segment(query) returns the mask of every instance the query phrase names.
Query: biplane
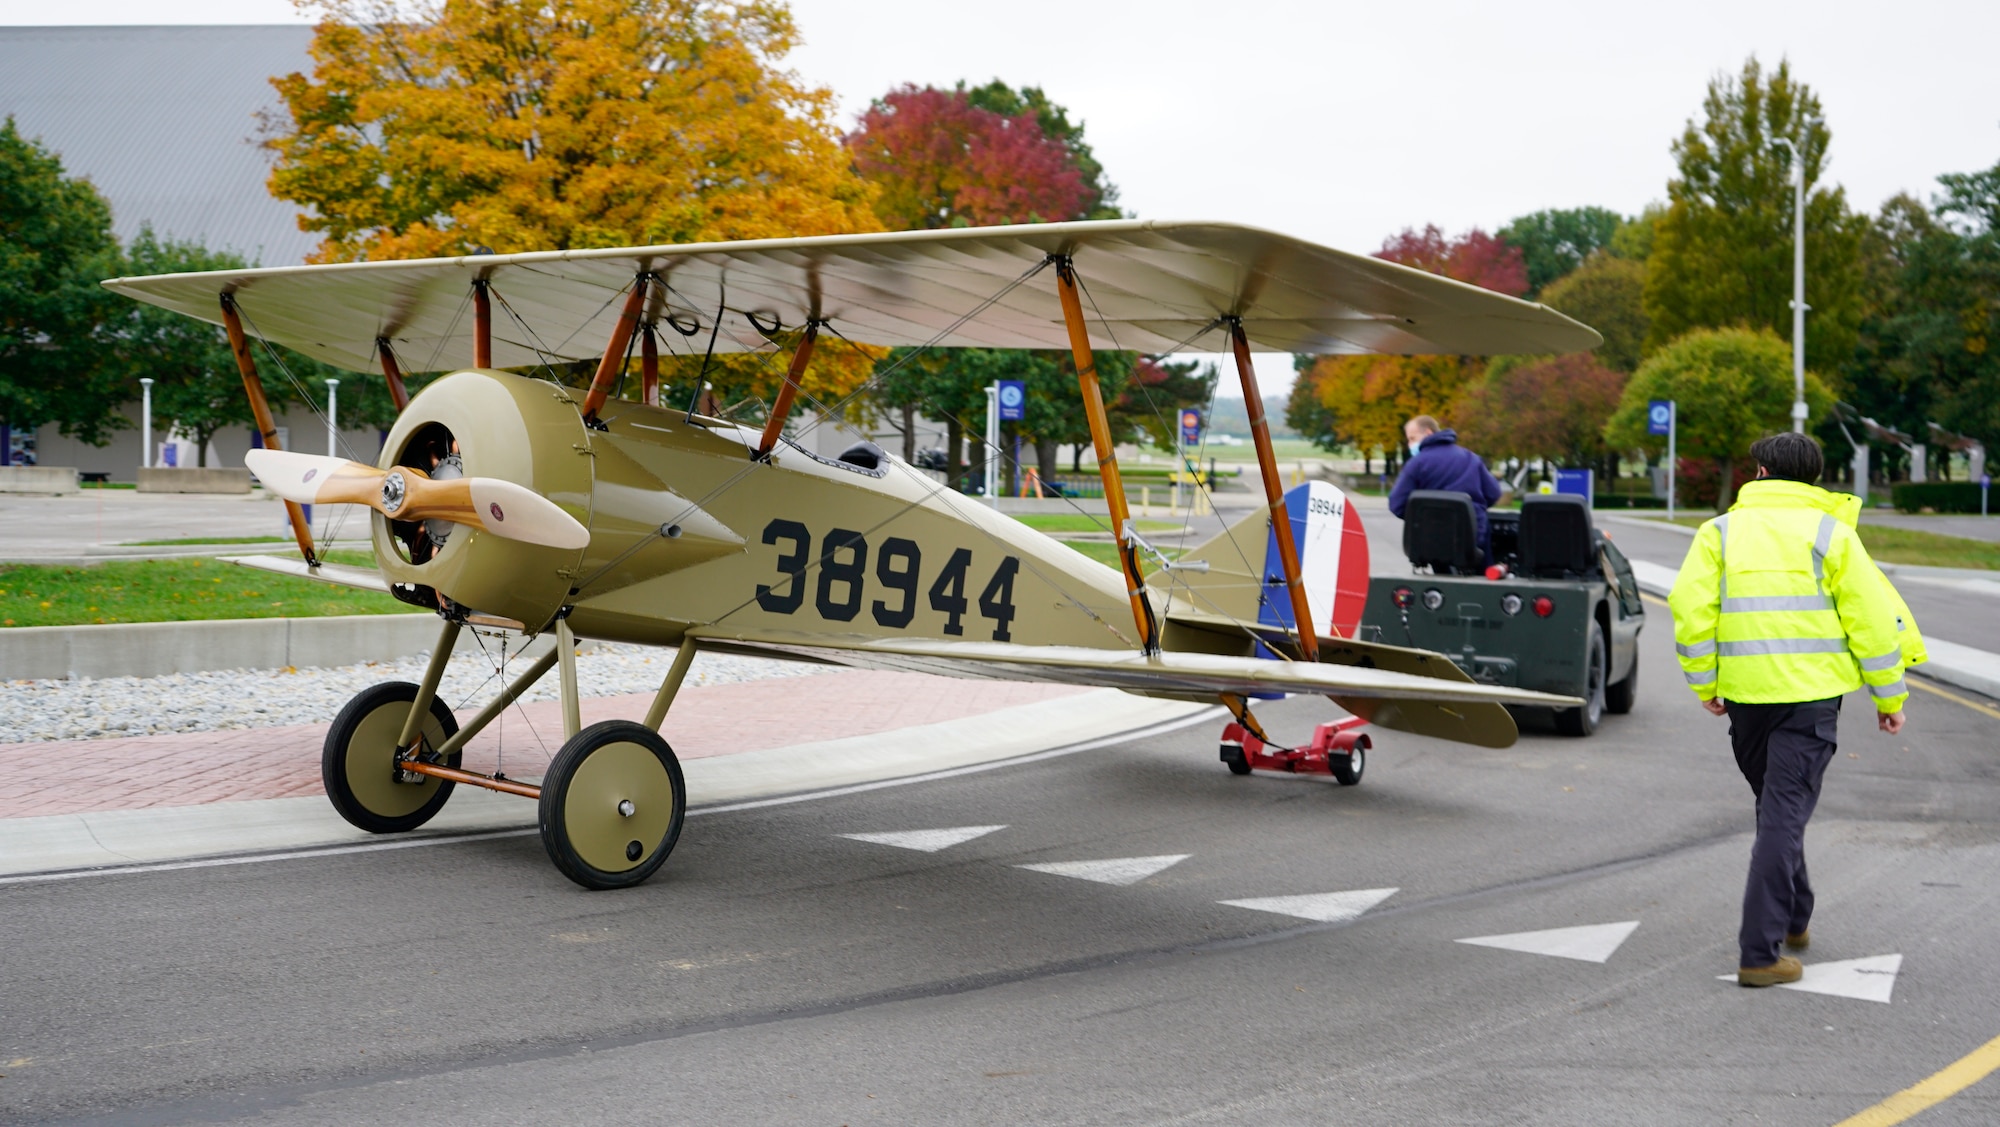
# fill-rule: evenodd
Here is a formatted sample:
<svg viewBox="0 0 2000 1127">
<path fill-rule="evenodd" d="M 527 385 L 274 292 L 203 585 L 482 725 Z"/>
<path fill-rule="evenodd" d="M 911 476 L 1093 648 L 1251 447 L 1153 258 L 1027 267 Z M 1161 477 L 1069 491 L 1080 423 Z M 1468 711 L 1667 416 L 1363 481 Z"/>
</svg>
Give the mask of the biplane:
<svg viewBox="0 0 2000 1127">
<path fill-rule="evenodd" d="M 1578 707 L 1579 699 L 1475 682 L 1442 655 L 1355 637 L 1368 583 L 1367 544 L 1357 515 L 1331 484 L 1283 488 L 1250 359 L 1251 349 L 1312 353 L 1549 353 L 1595 348 L 1597 333 L 1547 308 L 1379 260 L 1232 223 L 1115 221 L 249 269 L 109 280 L 110 289 L 226 328 L 263 441 L 246 462 L 287 503 L 301 556 L 239 561 L 431 607 L 442 622 L 423 681 L 374 685 L 345 705 L 326 736 L 322 773 L 332 805 L 359 829 L 390 834 L 423 825 L 462 783 L 537 799 L 541 837 L 556 868 L 587 889 L 631 887 L 659 869 L 680 835 L 687 794 L 662 726 L 693 659 L 703 649 L 985 679 L 1064 682 L 1223 705 L 1261 742 L 1258 765 L 1360 778 L 1366 723 L 1490 747 L 1511 745 L 1517 730 L 1505 706 Z M 787 437 L 807 363 L 826 333 L 871 346 L 1060 349 L 1072 353 L 1120 565 L 1109 568 L 966 497 L 869 442 L 828 458 Z M 1232 352 L 1250 412 L 1265 505 L 1177 560 L 1152 550 L 1132 524 L 1092 355 L 1098 350 Z M 276 342 L 347 370 L 380 370 L 401 412 L 374 463 L 281 451 L 251 341 Z M 716 352 L 764 351 L 795 340 L 780 390 L 757 426 L 660 399 L 658 353 L 665 329 Z M 558 669 L 566 739 L 538 783 L 463 770 L 465 744 L 552 668 Z M 577 638 L 657 645 L 678 650 L 645 719 L 580 726 L 574 655 Z M 464 628 L 553 635 L 556 643 L 462 725 L 436 693 L 447 660 Z M 1322 694 L 1348 712 L 1305 748 L 1268 747 L 1249 702 L 1287 694 Z M 301 504 L 368 505 L 375 570 L 319 560 Z M 556 381 L 552 365 L 598 361 L 587 389 Z M 414 363 L 444 373 L 411 398 L 402 380 Z"/>
</svg>

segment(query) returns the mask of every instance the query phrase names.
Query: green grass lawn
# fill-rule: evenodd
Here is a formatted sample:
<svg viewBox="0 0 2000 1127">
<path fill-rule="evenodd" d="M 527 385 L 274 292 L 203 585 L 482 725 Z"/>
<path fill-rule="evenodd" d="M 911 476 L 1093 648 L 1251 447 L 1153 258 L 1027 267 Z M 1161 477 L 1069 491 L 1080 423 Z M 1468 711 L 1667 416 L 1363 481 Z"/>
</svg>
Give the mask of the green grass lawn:
<svg viewBox="0 0 2000 1127">
<path fill-rule="evenodd" d="M 1115 544 L 1108 541 L 1078 541 L 1071 540 L 1062 542 L 1080 553 L 1096 561 L 1116 569 L 1120 566 Z M 1142 552 L 1141 557 L 1143 567 L 1149 573 L 1157 567 L 1157 560 Z M 1171 560 L 1182 554 L 1182 550 L 1175 548 L 1163 548 L 1161 553 Z"/>
<path fill-rule="evenodd" d="M 82 567 L 27 565 L 0 566 L 0 626 L 39 626 L 423 612 L 384 595 L 245 568 L 212 559 L 113 561 Z M 331 552 L 330 562 L 373 566 L 372 553 L 359 551 Z"/>
<path fill-rule="evenodd" d="M 2000 544 L 1924 531 L 1871 524 L 1864 520 L 1858 530 L 1863 544 L 1877 562 L 1911 565 L 2000 570 Z M 1708 515 L 1677 516 L 1674 523 L 1690 527 L 1698 527 L 1713 517 Z"/>
<path fill-rule="evenodd" d="M 1043 514 L 1023 514 L 1016 517 L 1019 522 L 1033 529 L 1049 534 L 1084 532 L 1110 532 L 1109 517 L 1099 517 L 1078 513 L 1047 513 Z M 1177 523 L 1153 520 L 1134 520 L 1135 525 L 1141 533 L 1179 528 Z"/>
</svg>

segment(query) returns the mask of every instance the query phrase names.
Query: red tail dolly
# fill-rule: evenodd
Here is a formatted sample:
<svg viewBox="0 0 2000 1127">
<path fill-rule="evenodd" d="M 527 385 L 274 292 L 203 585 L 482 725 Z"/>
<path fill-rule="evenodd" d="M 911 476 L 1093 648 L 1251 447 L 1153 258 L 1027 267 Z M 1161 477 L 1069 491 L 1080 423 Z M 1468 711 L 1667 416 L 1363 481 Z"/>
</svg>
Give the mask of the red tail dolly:
<svg viewBox="0 0 2000 1127">
<path fill-rule="evenodd" d="M 1367 722 L 1359 717 L 1348 717 L 1340 720 L 1318 725 L 1309 744 L 1303 747 L 1287 748 L 1267 743 L 1240 722 L 1234 721 L 1227 725 L 1221 737 L 1220 758 L 1233 774 L 1248 775 L 1254 768 L 1305 774 L 1328 774 L 1344 787 L 1360 783 L 1365 767 L 1365 757 L 1372 744 L 1370 736 L 1357 730 Z"/>
</svg>

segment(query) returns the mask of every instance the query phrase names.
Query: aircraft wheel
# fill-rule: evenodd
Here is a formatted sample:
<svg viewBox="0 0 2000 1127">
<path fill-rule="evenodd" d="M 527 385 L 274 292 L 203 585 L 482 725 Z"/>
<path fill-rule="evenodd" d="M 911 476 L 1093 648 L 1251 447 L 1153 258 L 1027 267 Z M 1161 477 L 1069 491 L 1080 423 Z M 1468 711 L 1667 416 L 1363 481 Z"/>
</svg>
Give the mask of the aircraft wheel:
<svg viewBox="0 0 2000 1127">
<path fill-rule="evenodd" d="M 1220 748 L 1220 759 L 1233 775 L 1244 776 L 1251 774 L 1252 769 L 1247 760 L 1246 754 L 1240 745 L 1222 744 Z"/>
<path fill-rule="evenodd" d="M 323 743 L 322 780 L 332 805 L 350 824 L 372 833 L 396 833 L 410 831 L 431 819 L 445 804 L 456 784 L 422 775 L 414 782 L 399 781 L 395 762 L 396 742 L 420 688 L 410 682 L 389 682 L 369 687 L 352 698 L 336 717 Z M 442 700 L 433 698 L 429 718 L 421 730 L 427 746 L 438 747 L 459 730 L 452 712 Z M 461 757 L 454 755 L 446 762 L 457 767 Z"/>
<path fill-rule="evenodd" d="M 1342 786 L 1354 786 L 1361 782 L 1365 770 L 1367 749 L 1365 744 L 1357 742 L 1349 754 L 1345 756 L 1335 755 L 1330 757 L 1329 764 L 1333 778 Z"/>
<path fill-rule="evenodd" d="M 613 720 L 592 725 L 562 745 L 543 782 L 539 810 L 541 839 L 553 863 L 566 876 L 589 890 L 631 887 L 644 881 L 658 869 L 675 846 L 685 816 L 686 798 L 681 768 L 669 745 L 653 730 L 633 721 Z"/>
<path fill-rule="evenodd" d="M 1608 652 L 1601 624 L 1592 623 L 1588 653 L 1588 679 L 1584 706 L 1557 711 L 1554 717 L 1556 729 L 1563 734 L 1576 737 L 1586 737 L 1594 733 L 1600 722 L 1606 706 L 1608 667 Z"/>
<path fill-rule="evenodd" d="M 1608 687 L 1606 693 L 1606 710 L 1613 714 L 1629 714 L 1635 705 L 1638 688 L 1639 657 L 1635 651 L 1632 665 L 1626 678 Z"/>
</svg>

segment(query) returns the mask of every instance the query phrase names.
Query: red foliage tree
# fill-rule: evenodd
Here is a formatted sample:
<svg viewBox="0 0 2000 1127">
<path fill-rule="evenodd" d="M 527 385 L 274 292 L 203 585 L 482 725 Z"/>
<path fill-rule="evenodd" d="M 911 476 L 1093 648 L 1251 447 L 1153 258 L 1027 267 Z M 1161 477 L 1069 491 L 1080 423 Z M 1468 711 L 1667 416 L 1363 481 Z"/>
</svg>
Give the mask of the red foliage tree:
<svg viewBox="0 0 2000 1127">
<path fill-rule="evenodd" d="M 1523 296 L 1528 290 L 1527 268 L 1520 249 L 1476 227 L 1452 240 L 1435 224 L 1428 224 L 1420 231 L 1410 227 L 1387 240 L 1375 256 L 1512 296 Z"/>
<path fill-rule="evenodd" d="M 1063 141 L 1046 135 L 1032 110 L 1011 117 L 974 106 L 964 92 L 906 85 L 877 100 L 846 139 L 858 172 L 879 187 L 876 213 L 890 229 L 929 229 L 958 226 L 1057 221 L 1081 218 L 1094 202 L 1094 194 Z"/>
</svg>

